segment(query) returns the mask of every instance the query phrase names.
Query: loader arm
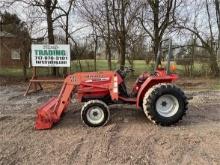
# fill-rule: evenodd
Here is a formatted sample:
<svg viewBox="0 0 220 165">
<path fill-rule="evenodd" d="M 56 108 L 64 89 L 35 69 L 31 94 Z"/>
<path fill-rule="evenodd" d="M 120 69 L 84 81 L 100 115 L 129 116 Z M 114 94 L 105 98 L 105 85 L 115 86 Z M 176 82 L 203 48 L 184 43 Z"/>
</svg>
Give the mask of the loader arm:
<svg viewBox="0 0 220 165">
<path fill-rule="evenodd" d="M 77 85 L 77 83 L 74 84 L 72 80 L 71 81 L 72 76 L 68 76 L 65 80 L 58 97 L 54 97 L 49 100 L 48 102 L 37 109 L 37 117 L 35 125 L 36 130 L 37 129 L 47 129 L 51 128 L 53 124 L 59 121 L 62 114 L 67 108 L 69 104 L 71 97 L 72 91 L 74 91 L 76 89 Z"/>
<path fill-rule="evenodd" d="M 77 73 L 68 76 L 64 81 L 64 83 L 58 96 L 52 98 L 46 103 L 37 109 L 37 116 L 35 124 L 35 128 L 40 130 L 41 129 L 48 129 L 52 127 L 54 123 L 57 123 L 60 119 L 64 111 L 65 112 L 66 111 L 71 99 L 72 93 L 76 91 L 79 96 L 83 95 L 83 89 L 86 89 L 91 88 L 91 91 L 95 92 L 100 91 L 106 91 L 110 93 L 112 100 L 117 100 L 118 98 L 117 81 L 117 76 L 114 72 L 108 71 L 104 71 L 106 72 L 101 72 L 97 73 L 93 72 Z M 100 84 L 96 85 L 96 84 L 101 82 L 101 86 Z M 78 100 L 81 101 L 81 99 Z"/>
</svg>

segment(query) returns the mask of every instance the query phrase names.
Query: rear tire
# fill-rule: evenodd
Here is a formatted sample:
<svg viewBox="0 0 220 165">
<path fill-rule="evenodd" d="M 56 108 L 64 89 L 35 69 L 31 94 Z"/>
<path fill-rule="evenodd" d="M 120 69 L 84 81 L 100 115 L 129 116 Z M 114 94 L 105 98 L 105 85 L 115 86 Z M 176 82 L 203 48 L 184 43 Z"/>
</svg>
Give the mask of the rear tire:
<svg viewBox="0 0 220 165">
<path fill-rule="evenodd" d="M 154 86 L 146 92 L 143 102 L 143 109 L 146 115 L 154 124 L 158 124 L 164 126 L 168 126 L 177 123 L 186 114 L 186 110 L 188 109 L 187 105 L 188 103 L 187 99 L 183 91 L 179 88 L 172 84 L 166 83 L 162 83 L 164 84 L 159 84 Z"/>
<path fill-rule="evenodd" d="M 86 102 L 82 108 L 81 111 L 81 118 L 85 124 L 91 127 L 96 127 L 105 125 L 108 122 L 110 114 L 108 106 L 102 101 L 98 100 L 91 100 L 87 102 Z"/>
</svg>

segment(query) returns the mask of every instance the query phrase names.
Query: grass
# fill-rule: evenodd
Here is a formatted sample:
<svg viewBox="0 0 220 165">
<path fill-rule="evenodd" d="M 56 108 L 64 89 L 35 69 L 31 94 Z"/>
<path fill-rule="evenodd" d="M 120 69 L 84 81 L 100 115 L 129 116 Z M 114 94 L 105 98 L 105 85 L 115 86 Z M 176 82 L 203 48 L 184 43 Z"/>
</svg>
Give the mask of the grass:
<svg viewBox="0 0 220 165">
<path fill-rule="evenodd" d="M 208 66 L 204 66 L 204 64 L 198 64 L 198 63 L 194 65 L 193 75 L 200 76 L 197 78 L 190 77 L 192 78 L 190 78 L 184 75 L 185 70 L 183 66 L 177 65 L 177 69 L 176 73 L 177 73 L 182 77 L 180 82 L 183 83 L 188 82 L 192 83 L 192 88 L 200 89 L 202 88 L 210 90 L 220 90 L 220 80 L 219 78 L 213 79 L 208 79 L 205 75 L 208 68 Z M 134 74 L 127 77 L 128 83 L 132 83 L 136 78 L 137 76 L 146 71 L 149 72 L 153 71 L 154 65 L 155 64 L 151 64 L 147 65 L 146 64 L 144 60 L 135 60 L 134 63 L 134 67 L 135 71 Z M 22 69 L 14 68 L 0 68 L 0 77 L 7 78 L 14 80 L 19 80 L 19 81 L 23 79 L 23 73 Z M 94 61 L 92 60 L 81 60 L 82 70 L 84 72 L 90 71 L 94 71 Z M 51 77 L 50 75 L 51 71 L 51 68 L 37 68 L 37 74 L 40 77 L 46 76 Z M 97 60 L 97 71 L 106 70 L 108 70 L 107 60 Z M 71 73 L 77 72 L 81 72 L 80 71 L 79 63 L 76 61 L 72 61 L 71 66 Z M 112 70 L 115 70 L 119 68 L 117 64 L 117 61 L 113 60 L 112 63 Z M 28 78 L 31 78 L 32 74 L 32 70 L 30 67 L 27 71 Z M 60 73 L 62 73 L 62 68 L 60 68 Z M 128 62 L 126 62 L 126 65 L 129 66 Z M 187 88 L 188 86 L 191 90 L 191 87 L 187 85 Z"/>
<path fill-rule="evenodd" d="M 3 76 L 21 77 L 22 75 L 22 69 L 8 68 L 1 68 L 0 71 L 0 75 Z"/>
<path fill-rule="evenodd" d="M 220 90 L 220 81 L 217 82 L 217 83 L 213 85 L 213 90 Z"/>
<path fill-rule="evenodd" d="M 154 64 L 149 64 L 147 65 L 144 60 L 135 60 L 134 62 L 134 66 L 135 72 L 133 76 L 137 77 L 136 76 L 144 72 L 145 71 L 152 72 L 154 67 Z M 18 78 L 23 76 L 23 74 L 22 69 L 14 68 L 0 68 L 0 76 L 11 77 L 13 77 Z M 193 71 L 193 76 L 202 76 L 207 75 L 208 66 L 207 66 L 203 64 L 196 63 L 194 66 Z M 85 72 L 90 71 L 94 71 L 94 61 L 92 60 L 81 60 L 82 71 Z M 108 70 L 108 67 L 107 60 L 97 60 L 97 71 L 106 70 Z M 50 72 L 51 68 L 38 68 L 37 71 L 39 76 L 49 76 L 51 71 Z M 76 61 L 72 61 L 71 64 L 70 72 L 72 73 L 76 72 L 80 72 L 80 70 L 79 63 Z M 176 71 L 181 77 L 184 76 L 185 70 L 184 66 L 177 65 L 177 71 Z M 116 60 L 112 60 L 112 70 L 116 70 L 119 67 Z M 31 77 L 32 73 L 32 69 L 30 67 L 28 70 L 27 68 L 27 73 L 28 77 Z M 129 66 L 129 64 L 127 60 L 126 62 L 126 66 Z M 60 68 L 60 73 L 62 73 L 62 68 Z"/>
<path fill-rule="evenodd" d="M 19 68 L 0 68 L 0 76 L 7 77 L 12 77 L 19 78 L 23 77 L 23 70 Z M 38 74 L 42 76 L 46 76 L 50 74 L 50 69 L 48 68 L 38 68 Z M 28 77 L 31 77 L 32 75 L 32 70 L 33 69 L 29 68 L 28 67 L 27 72 Z"/>
<path fill-rule="evenodd" d="M 146 65 L 144 60 L 135 60 L 134 63 L 135 74 L 139 74 L 145 71 L 148 71 L 152 70 L 152 66 Z M 82 71 L 94 71 L 94 61 L 92 60 L 83 60 L 81 61 Z M 107 60 L 97 60 L 97 71 L 106 70 L 108 70 L 108 65 Z M 79 63 L 77 61 L 73 61 L 71 65 L 71 72 L 79 72 L 80 70 Z M 112 70 L 115 70 L 119 68 L 119 67 L 116 60 L 112 60 Z M 125 66 L 129 66 L 129 64 L 127 60 Z"/>
</svg>

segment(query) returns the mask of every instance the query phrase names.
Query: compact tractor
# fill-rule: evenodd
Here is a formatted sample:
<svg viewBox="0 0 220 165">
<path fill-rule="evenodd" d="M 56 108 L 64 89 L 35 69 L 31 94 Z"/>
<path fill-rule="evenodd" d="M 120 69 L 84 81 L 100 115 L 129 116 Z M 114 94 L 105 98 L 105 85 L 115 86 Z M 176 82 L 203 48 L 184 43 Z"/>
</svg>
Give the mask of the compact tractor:
<svg viewBox="0 0 220 165">
<path fill-rule="evenodd" d="M 160 54 L 158 52 L 156 66 L 153 73 L 144 73 L 138 77 L 133 87 L 132 91 L 128 93 L 125 83 L 125 76 L 134 69 L 125 67 L 116 71 L 83 72 L 77 73 L 67 76 L 60 92 L 58 96 L 52 98 L 46 103 L 37 109 L 37 117 L 35 125 L 35 129 L 47 129 L 52 128 L 53 124 L 58 122 L 63 114 L 67 109 L 73 95 L 76 94 L 76 97 L 79 102 L 85 102 L 81 110 L 81 118 L 84 123 L 89 126 L 94 127 L 102 126 L 106 124 L 110 118 L 109 105 L 116 104 L 129 104 L 136 105 L 137 109 L 143 109 L 144 112 L 149 120 L 156 124 L 167 126 L 177 123 L 185 115 L 187 108 L 187 98 L 182 90 L 172 83 L 179 78 L 176 74 L 170 73 L 170 54 L 169 52 L 166 70 L 165 68 L 158 67 L 158 62 L 160 58 Z"/>
</svg>

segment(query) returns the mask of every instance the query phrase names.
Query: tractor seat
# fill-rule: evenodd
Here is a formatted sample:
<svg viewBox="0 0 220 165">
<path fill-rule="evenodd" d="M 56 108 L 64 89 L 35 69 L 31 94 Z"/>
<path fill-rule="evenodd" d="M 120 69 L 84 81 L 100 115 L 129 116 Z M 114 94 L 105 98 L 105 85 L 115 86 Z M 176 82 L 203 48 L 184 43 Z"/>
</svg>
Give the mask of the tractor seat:
<svg viewBox="0 0 220 165">
<path fill-rule="evenodd" d="M 150 75 L 148 72 L 145 72 L 137 78 L 137 82 L 142 84 Z"/>
</svg>

